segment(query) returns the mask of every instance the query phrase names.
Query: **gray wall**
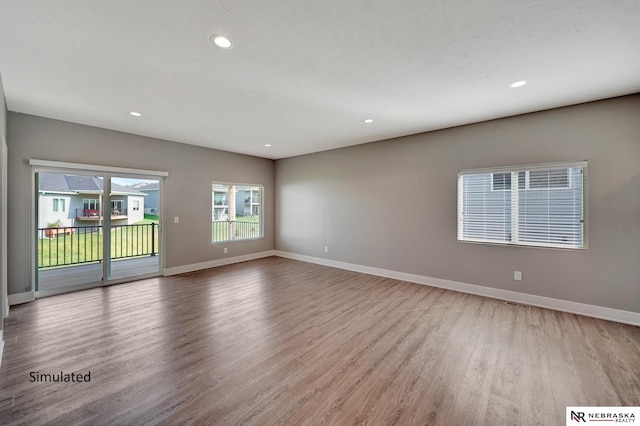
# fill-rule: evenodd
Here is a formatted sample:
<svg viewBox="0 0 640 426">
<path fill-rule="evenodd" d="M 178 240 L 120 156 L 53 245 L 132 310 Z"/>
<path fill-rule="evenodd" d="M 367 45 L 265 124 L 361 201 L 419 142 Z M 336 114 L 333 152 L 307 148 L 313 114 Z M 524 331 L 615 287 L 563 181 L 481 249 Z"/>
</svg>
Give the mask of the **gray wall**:
<svg viewBox="0 0 640 426">
<path fill-rule="evenodd" d="M 276 249 L 289 252 L 438 278 L 636 312 L 640 309 L 640 95 L 630 96 L 498 120 L 276 161 Z M 456 241 L 457 171 L 463 169 L 585 159 L 589 161 L 589 252 L 462 243 Z M 513 270 L 523 271 L 523 281 L 513 281 Z M 329 253 L 324 254 L 324 246 L 329 246 Z"/>
<path fill-rule="evenodd" d="M 6 184 L 7 168 L 4 162 L 4 154 L 0 155 L 0 330 L 3 330 L 3 320 L 7 313 L 7 308 L 8 304 L 7 297 L 7 260 L 6 256 L 7 238 L 7 197 Z M 0 153 L 6 152 L 3 139 L 7 139 L 7 110 L 2 78 L 0 74 Z"/>
<path fill-rule="evenodd" d="M 48 160 L 166 171 L 170 174 L 166 181 L 166 228 L 166 267 L 175 267 L 274 249 L 274 161 L 198 147 L 23 114 L 8 112 L 9 176 L 9 201 L 8 219 L 11 226 L 8 235 L 8 244 L 12 248 L 8 257 L 9 295 L 30 290 L 30 251 L 28 237 L 30 229 L 30 168 L 27 163 L 30 158 Z M 211 181 L 217 181 L 264 184 L 265 190 L 264 211 L 265 237 L 260 240 L 226 243 L 230 253 L 223 255 L 223 246 L 211 244 Z M 173 224 L 173 216 L 180 216 L 180 223 Z"/>
</svg>

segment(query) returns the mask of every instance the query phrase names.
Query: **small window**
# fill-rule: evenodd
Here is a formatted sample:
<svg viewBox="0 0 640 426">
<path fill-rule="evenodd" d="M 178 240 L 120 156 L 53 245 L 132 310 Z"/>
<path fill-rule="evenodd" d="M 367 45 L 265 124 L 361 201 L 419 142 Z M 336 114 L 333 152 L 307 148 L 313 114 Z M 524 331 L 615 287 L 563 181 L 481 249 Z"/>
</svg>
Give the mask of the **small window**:
<svg viewBox="0 0 640 426">
<path fill-rule="evenodd" d="M 211 200 L 212 212 L 212 243 L 256 239 L 263 237 L 263 224 L 261 203 L 263 186 L 256 185 L 223 184 L 213 182 L 212 187 L 212 196 Z"/>
<path fill-rule="evenodd" d="M 228 192 L 227 194 L 228 189 L 221 190 L 223 189 L 218 188 L 217 192 L 214 188 L 214 205 L 221 207 L 226 207 L 228 204 L 227 200 Z"/>
<path fill-rule="evenodd" d="M 458 240 L 463 241 L 560 248 L 583 249 L 587 247 L 586 225 L 587 161 L 582 162 L 547 164 L 461 171 L 458 175 Z M 511 185 L 512 178 L 517 181 L 517 185 Z"/>
<path fill-rule="evenodd" d="M 124 209 L 124 201 L 122 200 L 113 200 L 111 201 L 112 209 L 115 210 L 120 210 Z"/>
<path fill-rule="evenodd" d="M 84 210 L 88 210 L 97 211 L 100 209 L 100 204 L 98 199 L 84 199 L 83 202 L 83 206 Z"/>
<path fill-rule="evenodd" d="M 53 201 L 53 212 L 65 212 L 66 210 L 66 200 L 63 198 L 54 198 Z"/>
</svg>

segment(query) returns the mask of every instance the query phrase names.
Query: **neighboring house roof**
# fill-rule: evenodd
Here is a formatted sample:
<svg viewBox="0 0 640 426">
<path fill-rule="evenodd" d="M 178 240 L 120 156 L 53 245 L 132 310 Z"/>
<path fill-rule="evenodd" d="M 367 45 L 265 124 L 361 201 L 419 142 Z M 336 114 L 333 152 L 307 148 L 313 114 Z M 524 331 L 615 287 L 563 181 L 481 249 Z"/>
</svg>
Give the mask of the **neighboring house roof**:
<svg viewBox="0 0 640 426">
<path fill-rule="evenodd" d="M 78 194 L 83 193 L 100 193 L 103 189 L 103 179 L 93 176 L 68 175 L 45 173 L 39 173 L 39 192 L 72 193 Z M 146 194 L 133 188 L 111 183 L 111 189 L 112 193 L 131 195 L 136 195 L 145 196 Z"/>
<path fill-rule="evenodd" d="M 74 191 L 70 189 L 68 185 L 64 175 L 59 174 L 39 173 L 39 189 L 40 191 L 64 193 L 74 193 Z"/>
</svg>

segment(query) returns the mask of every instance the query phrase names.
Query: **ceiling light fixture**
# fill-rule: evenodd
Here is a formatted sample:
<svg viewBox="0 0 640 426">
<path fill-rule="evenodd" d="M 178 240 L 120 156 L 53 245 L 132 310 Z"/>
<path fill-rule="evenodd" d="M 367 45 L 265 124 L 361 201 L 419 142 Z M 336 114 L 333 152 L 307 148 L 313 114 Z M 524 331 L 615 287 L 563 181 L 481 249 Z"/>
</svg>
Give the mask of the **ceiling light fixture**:
<svg viewBox="0 0 640 426">
<path fill-rule="evenodd" d="M 133 111 L 129 113 L 131 114 L 129 115 L 136 117 L 141 117 L 142 115 L 142 114 L 138 112 Z"/>
<path fill-rule="evenodd" d="M 212 35 L 210 39 L 214 44 L 221 48 L 226 49 L 231 49 L 232 45 L 231 41 L 226 37 L 221 35 Z"/>
<path fill-rule="evenodd" d="M 364 119 L 363 122 L 368 124 L 373 123 L 373 119 Z"/>
<path fill-rule="evenodd" d="M 517 81 L 511 84 L 510 85 L 511 88 L 516 88 L 521 87 L 527 84 L 527 81 L 525 80 L 519 80 L 521 81 Z"/>
<path fill-rule="evenodd" d="M 273 145 L 269 144 L 265 144 L 265 147 L 270 147 Z"/>
</svg>

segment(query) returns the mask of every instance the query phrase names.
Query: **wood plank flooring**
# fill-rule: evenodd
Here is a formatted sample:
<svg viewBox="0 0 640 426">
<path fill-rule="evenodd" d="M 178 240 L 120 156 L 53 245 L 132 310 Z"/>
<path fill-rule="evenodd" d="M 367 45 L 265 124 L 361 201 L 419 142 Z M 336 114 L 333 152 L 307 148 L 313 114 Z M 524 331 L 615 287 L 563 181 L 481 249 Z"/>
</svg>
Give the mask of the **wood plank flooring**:
<svg viewBox="0 0 640 426">
<path fill-rule="evenodd" d="M 5 353 L 0 373 L 0 423 L 9 425 L 72 424 L 90 425 L 193 424 L 237 425 L 309 424 L 496 425 L 564 425 L 566 405 L 640 405 L 640 328 L 543 309 L 509 304 L 500 301 L 409 283 L 274 257 L 219 268 L 51 297 L 11 308 L 5 329 Z M 90 383 L 55 383 L 29 382 L 31 371 L 43 373 L 91 373 Z"/>
</svg>

